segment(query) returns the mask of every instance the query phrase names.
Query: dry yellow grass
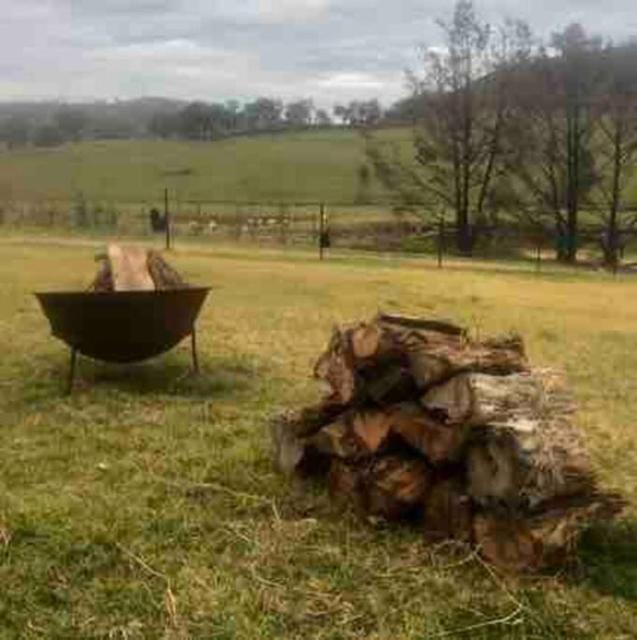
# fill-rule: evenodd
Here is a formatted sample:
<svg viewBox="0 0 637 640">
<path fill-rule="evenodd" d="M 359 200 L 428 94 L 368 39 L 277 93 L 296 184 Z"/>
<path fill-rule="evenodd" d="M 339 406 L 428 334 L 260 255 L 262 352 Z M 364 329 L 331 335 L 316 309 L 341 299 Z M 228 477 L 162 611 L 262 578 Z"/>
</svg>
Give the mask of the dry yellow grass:
<svg viewBox="0 0 637 640">
<path fill-rule="evenodd" d="M 30 241 L 6 237 L 0 241 L 0 416 L 0 638 L 83 637 L 126 638 L 323 638 L 419 639 L 441 637 L 476 638 L 637 638 L 637 513 L 631 505 L 624 522 L 600 527 L 586 535 L 578 565 L 558 577 L 503 579 L 470 555 L 425 547 L 416 531 L 367 526 L 330 505 L 321 487 L 300 485 L 281 478 L 271 469 L 265 425 L 272 412 L 313 399 L 318 392 L 308 374 L 334 323 L 364 317 L 382 309 L 451 318 L 482 334 L 513 329 L 523 334 L 533 363 L 565 367 L 581 407 L 580 421 L 603 484 L 622 491 L 634 505 L 637 498 L 637 455 L 634 420 L 637 409 L 637 280 L 554 270 L 537 276 L 508 265 L 455 263 L 440 272 L 429 262 L 342 255 L 320 265 L 311 253 L 192 247 L 175 251 L 170 259 L 191 281 L 216 286 L 199 321 L 201 379 L 182 376 L 189 363 L 186 346 L 145 365 L 122 369 L 81 360 L 79 388 L 71 398 L 60 397 L 68 354 L 52 337 L 31 293 L 35 289 L 68 289 L 85 286 L 92 275 L 94 246 L 80 241 Z"/>
</svg>

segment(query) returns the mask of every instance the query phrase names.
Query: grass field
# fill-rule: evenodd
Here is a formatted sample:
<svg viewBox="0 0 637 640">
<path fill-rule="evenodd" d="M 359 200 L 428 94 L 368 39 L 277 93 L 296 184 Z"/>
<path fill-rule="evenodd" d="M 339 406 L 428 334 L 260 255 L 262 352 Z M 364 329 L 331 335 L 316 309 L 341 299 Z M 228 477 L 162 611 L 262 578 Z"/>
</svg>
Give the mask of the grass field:
<svg viewBox="0 0 637 640">
<path fill-rule="evenodd" d="M 192 281 L 216 286 L 199 322 L 201 377 L 184 376 L 189 360 L 186 346 L 147 364 L 124 369 L 80 361 L 81 381 L 72 398 L 61 397 L 68 354 L 51 336 L 31 292 L 38 289 L 69 289 L 86 286 L 94 266 L 95 246 L 82 241 L 27 240 L 0 237 L 0 416 L 0 638 L 231 638 L 420 639 L 432 638 L 627 639 L 637 637 L 637 467 L 635 420 L 637 413 L 637 280 L 553 270 L 537 276 L 514 265 L 452 263 L 440 272 L 429 262 L 342 255 L 320 265 L 310 253 L 191 247 L 172 253 L 171 261 Z M 577 564 L 558 576 L 505 578 L 467 553 L 425 546 L 416 530 L 367 525 L 331 506 L 322 487 L 302 485 L 282 478 L 271 469 L 266 422 L 277 410 L 313 400 L 318 392 L 308 374 L 335 321 L 364 317 L 380 309 L 453 318 L 482 333 L 516 329 L 524 335 L 532 361 L 538 364 L 565 366 L 581 406 L 579 419 L 604 486 L 623 491 L 632 503 L 623 522 L 599 527 L 586 535 Z"/>
<path fill-rule="evenodd" d="M 52 149 L 31 149 L 0 152 L 0 198 L 24 201 L 53 200 L 69 201 L 80 190 L 90 202 L 141 203 L 160 199 L 166 185 L 183 200 L 219 200 L 273 202 L 354 202 L 358 192 L 358 170 L 364 159 L 364 145 L 359 133 L 348 130 L 325 130 L 314 132 L 292 133 L 232 138 L 211 143 L 156 141 L 119 141 L 85 142 Z M 410 130 L 394 129 L 380 133 L 384 139 L 397 141 L 408 147 L 410 138 Z M 371 188 L 370 197 L 378 196 L 378 189 Z"/>
</svg>

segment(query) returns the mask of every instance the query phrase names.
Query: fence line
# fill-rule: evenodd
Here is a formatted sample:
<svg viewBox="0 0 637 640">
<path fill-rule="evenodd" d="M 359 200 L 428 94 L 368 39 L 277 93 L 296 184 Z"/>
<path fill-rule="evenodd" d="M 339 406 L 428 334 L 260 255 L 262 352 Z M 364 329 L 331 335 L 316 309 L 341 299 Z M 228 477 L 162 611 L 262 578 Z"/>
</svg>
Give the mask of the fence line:
<svg viewBox="0 0 637 640">
<path fill-rule="evenodd" d="M 310 201 L 248 201 L 187 199 L 170 201 L 169 192 L 164 192 L 162 205 L 152 201 L 144 203 L 92 203 L 83 197 L 74 200 L 52 199 L 31 203 L 22 202 L 9 206 L 0 204 L 0 223 L 17 226 L 27 226 L 110 233 L 126 236 L 148 235 L 152 233 L 151 217 L 153 209 L 171 219 L 164 229 L 167 248 L 173 242 L 190 237 L 288 245 L 316 246 L 321 256 L 327 248 L 349 248 L 388 251 L 426 252 L 436 255 L 439 263 L 452 249 L 457 228 L 446 219 L 424 220 L 413 214 L 396 215 L 390 210 L 400 203 L 341 203 Z M 539 265 L 547 251 L 556 251 L 558 237 L 552 224 L 509 220 L 498 223 L 473 225 L 477 236 L 477 254 L 496 257 L 515 254 L 533 256 Z M 606 226 L 589 219 L 580 221 L 577 247 L 590 254 L 602 254 Z M 620 230 L 621 252 L 637 250 L 637 229 L 631 227 Z M 637 211 L 637 206 L 625 207 L 624 212 Z"/>
</svg>

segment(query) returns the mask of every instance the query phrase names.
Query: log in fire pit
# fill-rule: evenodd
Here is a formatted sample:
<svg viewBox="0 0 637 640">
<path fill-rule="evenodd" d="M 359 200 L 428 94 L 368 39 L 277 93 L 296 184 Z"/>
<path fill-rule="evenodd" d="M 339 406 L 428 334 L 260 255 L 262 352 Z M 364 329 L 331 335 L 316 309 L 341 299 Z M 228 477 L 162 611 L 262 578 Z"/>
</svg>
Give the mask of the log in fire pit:
<svg viewBox="0 0 637 640">
<path fill-rule="evenodd" d="M 68 393 L 72 390 L 78 353 L 104 362 L 127 363 L 142 361 L 166 352 L 187 337 L 191 337 L 193 369 L 198 372 L 195 323 L 210 287 L 195 287 L 185 284 L 174 270 L 155 252 L 135 247 L 125 248 L 111 244 L 106 255 L 102 256 L 102 266 L 89 291 L 71 292 L 43 292 L 35 294 L 50 324 L 53 335 L 67 344 L 71 350 L 71 360 L 67 386 Z"/>
</svg>

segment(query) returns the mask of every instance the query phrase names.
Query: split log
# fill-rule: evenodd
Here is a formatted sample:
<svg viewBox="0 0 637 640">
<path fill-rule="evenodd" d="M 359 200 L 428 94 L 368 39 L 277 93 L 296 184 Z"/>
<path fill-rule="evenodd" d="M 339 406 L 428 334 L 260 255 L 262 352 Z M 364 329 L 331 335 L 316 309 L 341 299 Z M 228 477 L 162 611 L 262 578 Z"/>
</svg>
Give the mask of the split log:
<svg viewBox="0 0 637 640">
<path fill-rule="evenodd" d="M 405 344 L 409 358 L 412 374 L 420 389 L 426 389 L 445 381 L 460 373 L 466 372 L 487 373 L 495 375 L 506 375 L 527 370 L 527 364 L 524 355 L 520 351 L 507 347 L 493 347 L 454 338 L 434 341 L 412 332 Z"/>
<path fill-rule="evenodd" d="M 388 442 L 391 431 L 391 417 L 386 413 L 382 411 L 363 411 L 355 413 L 351 422 L 353 431 L 368 453 L 374 454 L 381 450 Z"/>
<path fill-rule="evenodd" d="M 535 380 L 541 386 L 537 407 L 532 392 L 528 396 L 532 401 L 517 418 L 513 410 L 508 419 L 502 403 L 492 403 L 494 423 L 471 431 L 472 442 L 467 455 L 469 494 L 479 503 L 486 506 L 501 502 L 513 507 L 527 506 L 533 508 L 543 502 L 562 496 L 570 496 L 590 492 L 596 484 L 591 465 L 580 436 L 572 422 L 573 403 L 569 401 L 561 379 L 553 372 L 545 370 L 535 372 Z"/>
<path fill-rule="evenodd" d="M 99 270 L 88 290 L 98 292 L 149 290 L 157 290 L 183 288 L 188 286 L 174 268 L 169 265 L 159 253 L 153 250 L 148 251 L 142 247 L 126 247 L 115 244 L 109 244 L 106 253 L 98 255 L 97 259 L 101 262 Z"/>
<path fill-rule="evenodd" d="M 307 445 L 315 449 L 321 453 L 329 456 L 353 461 L 365 457 L 367 452 L 364 447 L 361 441 L 357 436 L 353 429 L 349 419 L 344 417 L 323 428 L 315 434 L 306 440 Z"/>
<path fill-rule="evenodd" d="M 322 428 L 333 422 L 340 416 L 346 412 L 347 408 L 340 404 L 333 403 L 329 400 L 304 408 L 298 411 L 285 411 L 274 420 L 280 422 L 296 437 L 301 438 L 308 437 L 316 433 Z"/>
<path fill-rule="evenodd" d="M 457 460 L 460 454 L 466 439 L 467 430 L 460 425 L 446 425 L 439 422 L 426 413 L 418 403 L 403 403 L 393 408 L 389 414 L 391 430 L 405 440 L 409 445 L 422 454 L 434 465 Z"/>
<path fill-rule="evenodd" d="M 305 450 L 305 445 L 302 439 L 296 436 L 292 430 L 287 427 L 286 423 L 283 420 L 277 419 L 270 422 L 270 433 L 274 451 L 274 462 L 277 469 L 286 475 L 290 475 L 296 471 L 301 463 Z"/>
<path fill-rule="evenodd" d="M 344 412 L 343 406 L 326 403 L 322 403 L 318 405 L 305 408 L 299 411 L 286 411 L 274 418 L 270 423 L 270 434 L 273 445 L 275 466 L 282 472 L 286 474 L 291 474 L 297 471 L 303 475 L 312 475 L 316 472 L 324 470 L 326 456 L 315 448 L 308 445 L 308 439 L 323 427 L 331 423 Z"/>
<path fill-rule="evenodd" d="M 565 563 L 573 553 L 580 535 L 584 528 L 597 521 L 601 521 L 618 515 L 624 507 L 624 501 L 616 495 L 593 494 L 584 497 L 562 501 L 556 501 L 543 510 L 527 513 L 519 513 L 513 512 L 508 514 L 482 513 L 474 518 L 474 536 L 480 552 L 488 561 L 502 569 L 515 572 L 544 570 Z"/>
<path fill-rule="evenodd" d="M 347 405 L 353 400 L 355 393 L 355 375 L 349 334 L 347 330 L 342 331 L 336 326 L 325 351 L 319 358 L 314 368 L 314 377 L 325 381 L 329 386 L 332 392 L 329 399 L 332 404 Z"/>
<path fill-rule="evenodd" d="M 170 265 L 166 261 L 157 251 L 149 250 L 147 256 L 147 267 L 154 284 L 156 290 L 172 289 L 176 289 L 188 287 L 177 271 Z"/>
<path fill-rule="evenodd" d="M 270 426 L 270 433 L 274 447 L 274 457 L 277 468 L 287 474 L 309 468 L 323 468 L 316 462 L 321 458 L 330 457 L 353 461 L 368 458 L 386 448 L 391 435 L 389 415 L 377 410 L 342 412 L 342 408 L 331 405 L 320 405 L 303 410 L 298 413 L 287 412 L 273 420 Z M 341 410 L 336 419 L 326 424 L 324 423 L 333 417 L 334 410 Z"/>
<path fill-rule="evenodd" d="M 521 429 L 521 423 L 528 422 L 525 428 L 532 429 L 539 419 L 542 410 L 543 394 L 542 386 L 537 377 L 529 373 L 523 373 L 500 376 L 477 373 L 466 373 L 455 376 L 446 382 L 432 388 L 423 395 L 422 402 L 426 409 L 440 417 L 446 423 L 470 426 L 488 425 Z"/>
<path fill-rule="evenodd" d="M 89 291 L 98 292 L 110 292 L 114 290 L 112 275 L 110 265 L 105 255 L 103 256 L 97 256 L 96 259 L 100 261 L 100 266 L 94 279 L 89 287 Z"/>
<path fill-rule="evenodd" d="M 398 456 L 385 456 L 375 461 L 366 475 L 365 480 L 367 510 L 370 514 L 382 517 L 388 520 L 397 520 L 407 516 L 412 512 L 421 508 L 431 481 L 431 473 L 423 460 L 415 458 L 411 459 Z"/>
<path fill-rule="evenodd" d="M 393 521 L 401 519 L 422 508 L 423 501 L 430 484 L 431 473 L 424 462 L 420 459 L 389 455 L 372 460 L 367 464 L 356 464 L 335 458 L 330 469 L 328 484 L 331 496 L 335 501 L 352 506 L 359 512 Z"/>
<path fill-rule="evenodd" d="M 328 472 L 331 461 L 330 457 L 311 447 L 304 439 L 297 437 L 286 425 L 281 419 L 270 422 L 270 433 L 274 451 L 274 462 L 277 469 L 285 475 L 297 474 L 302 477 L 323 476 Z"/>
<path fill-rule="evenodd" d="M 454 476 L 437 481 L 428 492 L 424 505 L 424 529 L 426 539 L 432 542 L 437 542 L 449 539 L 469 543 L 473 536 L 473 507 L 471 499 L 467 494 L 460 479 Z"/>
<path fill-rule="evenodd" d="M 114 291 L 151 291 L 156 288 L 148 269 L 147 260 L 147 252 L 145 248 L 132 246 L 125 247 L 115 244 L 108 244 L 107 253 L 111 271 Z"/>
</svg>

